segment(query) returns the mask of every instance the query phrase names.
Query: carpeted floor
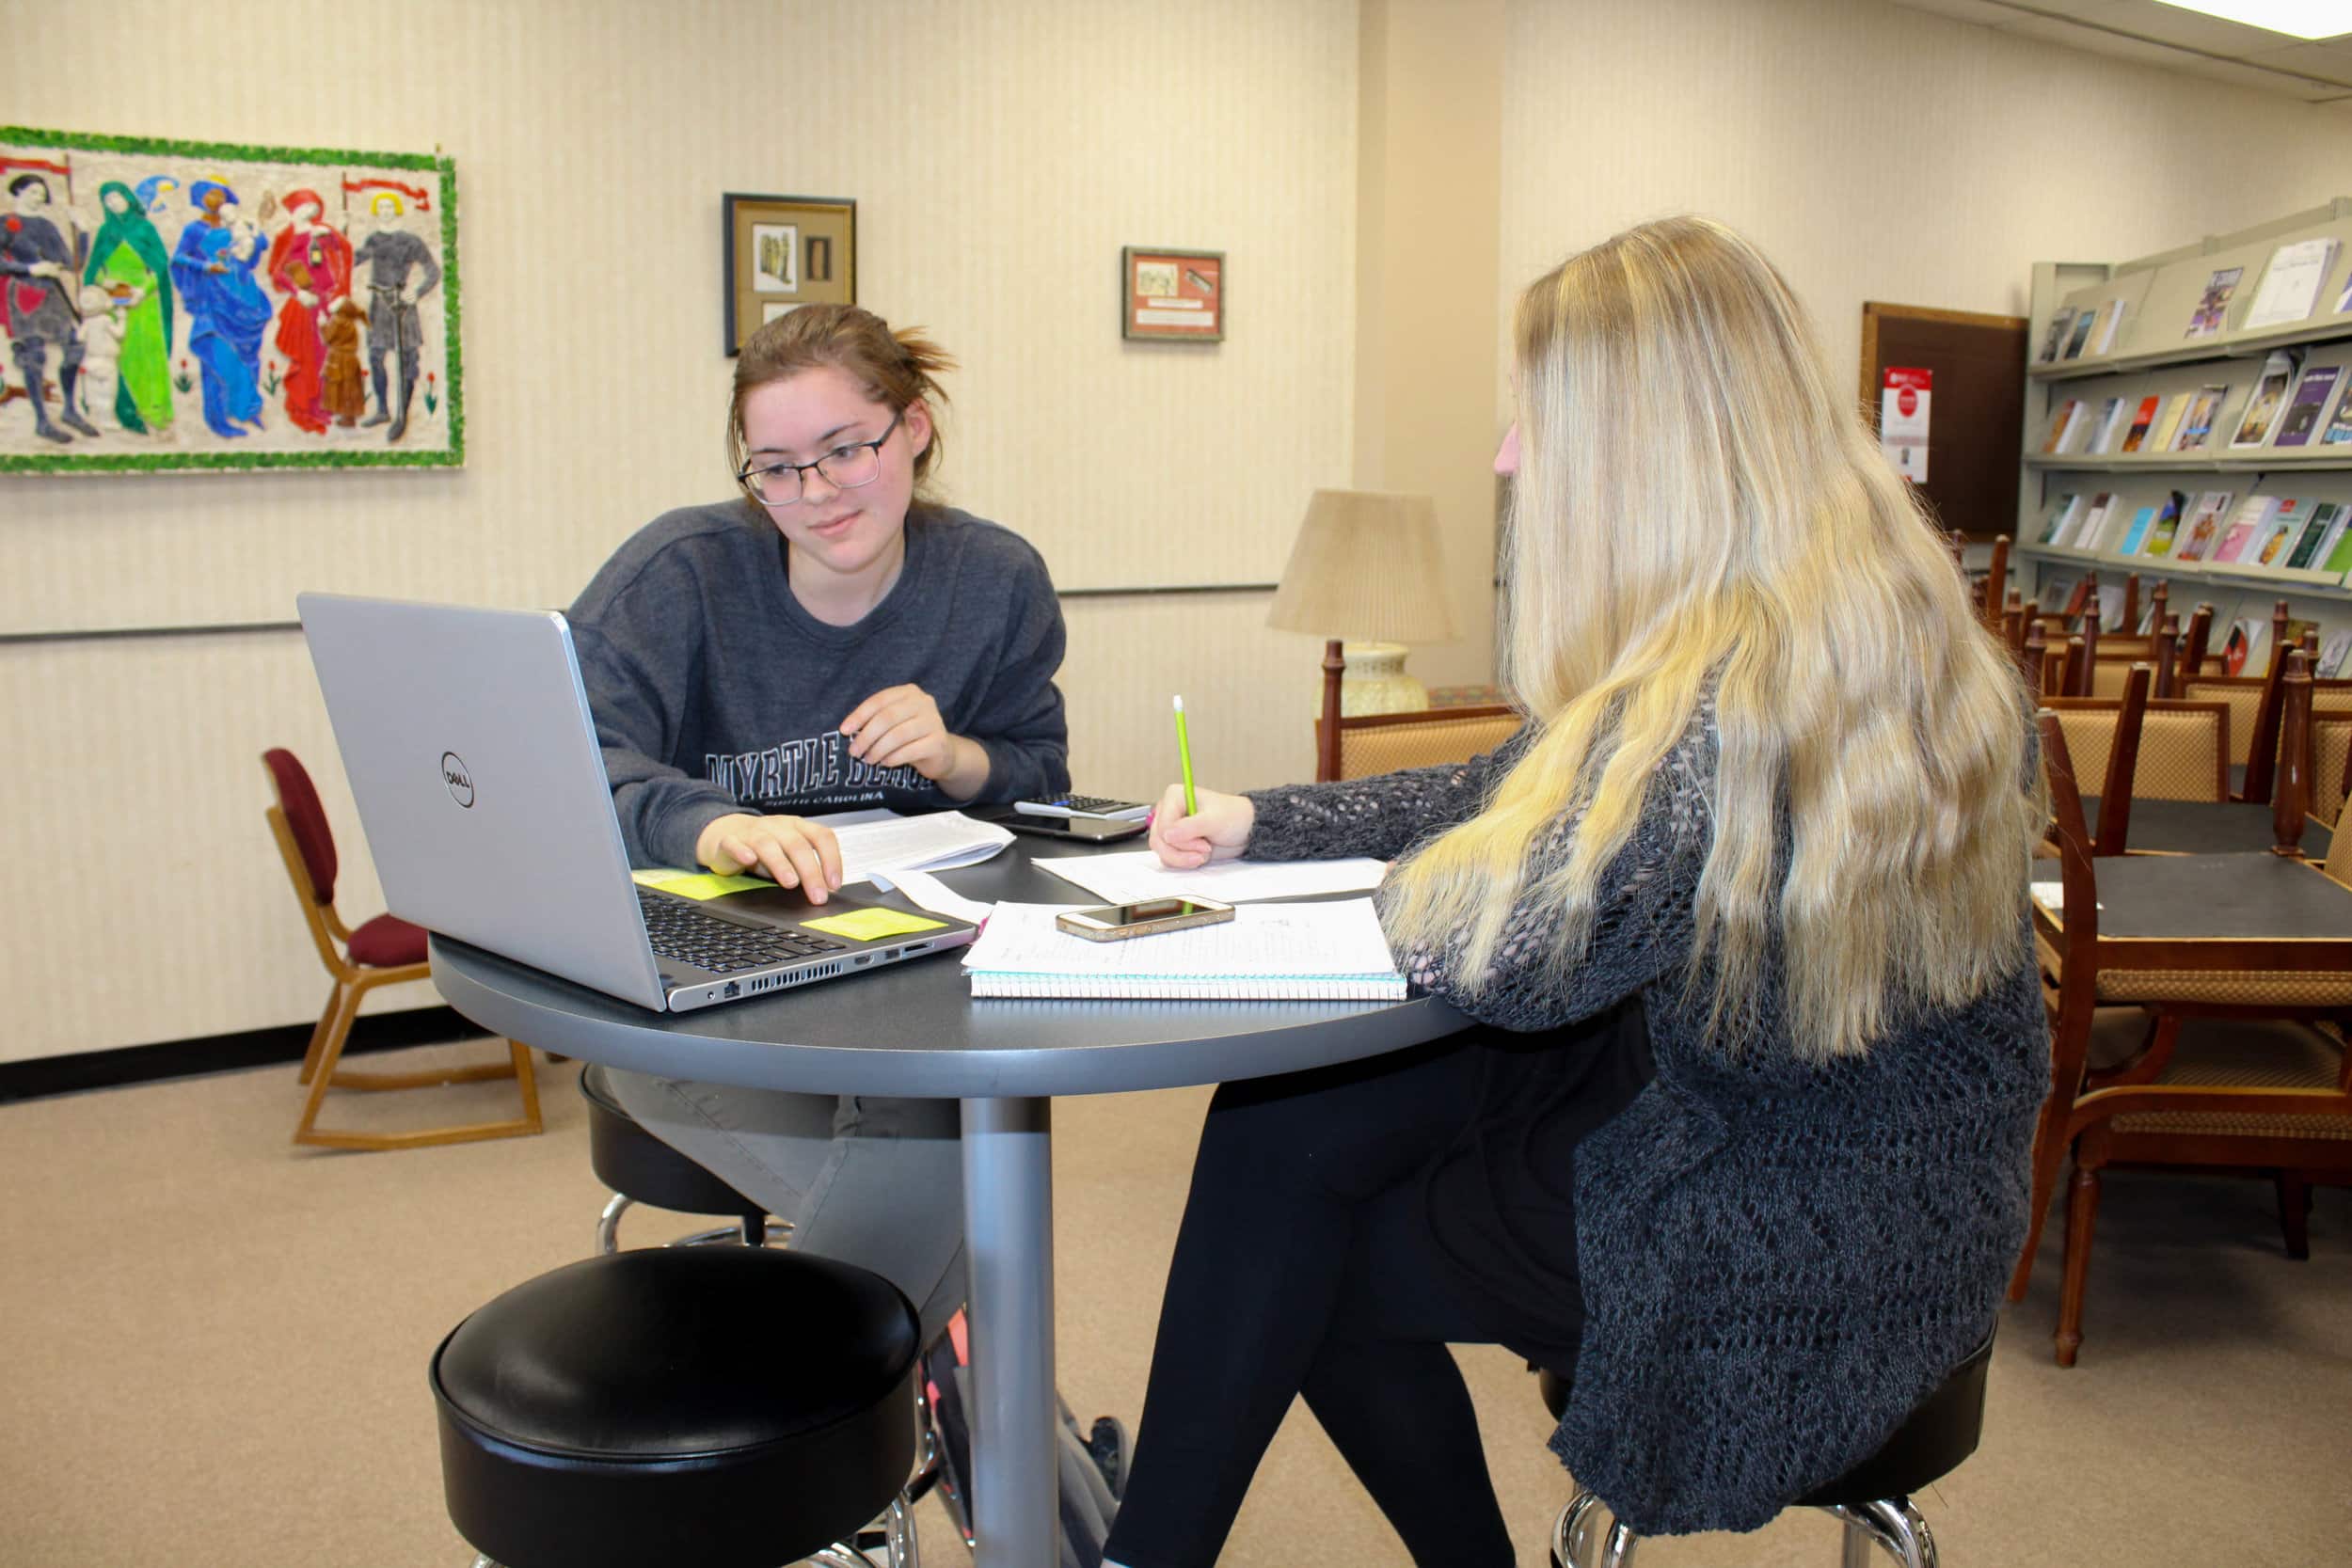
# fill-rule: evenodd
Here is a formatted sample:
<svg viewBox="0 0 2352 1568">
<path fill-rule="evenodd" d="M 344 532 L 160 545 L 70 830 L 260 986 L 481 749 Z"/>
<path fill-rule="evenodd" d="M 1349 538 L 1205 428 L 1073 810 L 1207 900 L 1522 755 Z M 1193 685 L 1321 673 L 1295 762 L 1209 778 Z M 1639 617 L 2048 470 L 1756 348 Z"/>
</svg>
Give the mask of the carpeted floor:
<svg viewBox="0 0 2352 1568">
<path fill-rule="evenodd" d="M 464 1313 L 517 1280 L 588 1253 L 603 1193 L 590 1174 L 573 1064 L 542 1070 L 548 1131 L 536 1138 L 384 1154 L 298 1152 L 285 1143 L 299 1107 L 291 1067 L 0 1107 L 0 1568 L 463 1568 L 471 1557 L 442 1513 L 425 1359 Z M 1994 1366 L 1985 1448 L 1921 1500 L 1950 1568 L 2125 1568 L 2214 1559 L 2246 1568 L 2303 1568 L 2352 1560 L 2352 1194 L 2320 1192 L 2308 1263 L 2284 1259 L 2266 1182 L 2121 1174 L 2107 1182 L 2080 1367 L 2062 1372 L 2049 1359 L 2058 1259 L 2055 1222 L 2029 1300 L 2010 1311 Z M 1205 1090 L 1059 1101 L 1056 1105 L 1060 1386 L 1079 1414 L 1137 1411 L 1158 1296 Z M 1304 1411 L 1295 1411 L 1262 1471 L 1224 1560 L 1248 1568 L 1359 1568 L 1402 1560 L 1395 1540 Z M 1462 1351 L 1523 1565 L 1542 1565 L 1549 1522 L 1570 1487 L 1542 1446 L 1549 1428 L 1531 1378 L 1506 1353 Z M 1788 1514 L 1760 1533 L 1645 1543 L 1645 1568 L 1835 1564 L 1837 1527 L 1817 1514 Z M 496 1085 L 329 1101 L 334 1115 L 377 1121 L 502 1115 L 512 1088 Z M 932 1565 L 969 1560 L 929 1505 L 924 1544 Z M 660 1240 L 692 1226 L 656 1212 L 624 1225 L 625 1245 Z M 482 1043 L 401 1053 L 480 1055 Z"/>
</svg>

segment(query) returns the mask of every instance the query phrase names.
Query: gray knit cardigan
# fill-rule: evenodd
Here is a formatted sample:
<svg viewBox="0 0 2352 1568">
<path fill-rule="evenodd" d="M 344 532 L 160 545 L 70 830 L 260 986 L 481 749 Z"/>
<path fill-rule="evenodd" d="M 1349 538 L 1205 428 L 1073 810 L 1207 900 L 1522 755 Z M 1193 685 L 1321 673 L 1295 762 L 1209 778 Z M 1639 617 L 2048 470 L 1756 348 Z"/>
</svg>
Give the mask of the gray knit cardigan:
<svg viewBox="0 0 2352 1568">
<path fill-rule="evenodd" d="M 2049 1082 L 2047 1036 L 2025 909 L 2026 866 L 2020 858 L 2017 958 L 2005 978 L 1968 1006 L 1911 1017 L 1860 1056 L 1810 1065 L 1791 1049 L 1777 958 L 1732 1034 L 1709 1033 L 1707 972 L 1686 1000 L 1697 881 L 1710 838 L 1716 743 L 1710 703 L 1660 768 L 1632 837 L 1605 874 L 1588 956 L 1570 968 L 1546 961 L 1558 911 L 1523 896 L 1511 915 L 1489 984 L 1466 996 L 1453 948 L 1399 954 L 1412 980 L 1484 1022 L 1518 1032 L 1555 1028 L 1642 992 L 1657 1075 L 1630 1104 L 1579 1146 L 1572 1191 L 1585 1321 L 1571 1397 L 1550 1446 L 1578 1479 L 1641 1534 L 1756 1528 L 1806 1491 L 1836 1480 L 1882 1443 L 1919 1400 L 1989 1332 L 2026 1224 L 2030 1133 Z M 1353 782 L 1258 791 L 1250 857 L 1396 856 L 1478 811 L 1528 736 L 1476 761 Z M 1535 847 L 1528 882 L 1563 854 L 1577 817 L 1571 811 Z"/>
</svg>

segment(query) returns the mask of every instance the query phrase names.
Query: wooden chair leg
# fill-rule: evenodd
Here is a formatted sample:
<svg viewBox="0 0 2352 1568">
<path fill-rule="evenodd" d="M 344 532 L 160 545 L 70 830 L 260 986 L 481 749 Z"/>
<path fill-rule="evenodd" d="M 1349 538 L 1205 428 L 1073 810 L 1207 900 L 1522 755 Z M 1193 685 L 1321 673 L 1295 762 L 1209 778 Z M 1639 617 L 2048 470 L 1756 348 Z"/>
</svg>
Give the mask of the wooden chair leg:
<svg viewBox="0 0 2352 1568">
<path fill-rule="evenodd" d="M 544 1128 L 529 1046 L 509 1039 L 506 1060 L 451 1069 L 359 1073 L 338 1070 L 338 1066 L 363 993 L 374 984 L 401 983 L 406 977 L 400 971 L 366 972 L 358 979 L 340 985 L 327 1017 L 322 1020 L 323 1047 L 294 1142 L 300 1145 L 358 1150 L 382 1151 L 540 1133 Z M 329 1086 L 381 1090 L 506 1079 L 517 1081 L 522 1115 L 509 1119 L 389 1133 L 351 1132 L 318 1128 L 317 1119 Z"/>
<path fill-rule="evenodd" d="M 2287 1255 L 2291 1259 L 2301 1261 L 2309 1259 L 2308 1219 L 2311 1193 L 2302 1172 L 2283 1169 L 2276 1177 L 2280 1223 Z"/>
<path fill-rule="evenodd" d="M 2037 1121 L 2031 1150 L 2031 1185 L 2027 1233 L 2009 1285 L 2008 1299 L 2017 1302 L 2025 1297 L 2041 1243 L 2046 1216 L 2058 1187 L 2068 1147 L 2064 1127 L 2076 1092 L 2075 1085 L 2056 1085 L 2044 1102 Z M 2069 1019 L 2061 1008 L 2061 1029 L 2090 1031 L 2089 1007 L 2080 1007 L 2080 1019 Z M 2053 1059 L 2062 1058 L 2061 1041 L 2053 1041 Z"/>
<path fill-rule="evenodd" d="M 2089 1260 L 2102 1180 L 2097 1167 L 2077 1164 L 2073 1180 L 2065 1234 L 2064 1261 L 2058 1326 L 2055 1338 L 2057 1365 L 2066 1368 L 2074 1366 L 2079 1346 Z"/>
<path fill-rule="evenodd" d="M 313 1130 L 326 1092 L 335 1076 L 338 1064 L 358 1010 L 361 987 L 339 981 L 319 1026 L 316 1061 L 310 1071 L 310 1087 L 293 1141 L 299 1144 L 316 1141 Z"/>
<path fill-rule="evenodd" d="M 535 1133 L 543 1130 L 543 1124 L 531 1047 L 510 1039 L 510 1054 L 522 1105 L 522 1118 L 530 1132 Z"/>
<path fill-rule="evenodd" d="M 298 1078 L 298 1085 L 306 1085 L 311 1083 L 328 1035 L 328 1024 L 335 1011 L 342 987 L 339 983 L 333 987 L 308 1045 Z"/>
</svg>

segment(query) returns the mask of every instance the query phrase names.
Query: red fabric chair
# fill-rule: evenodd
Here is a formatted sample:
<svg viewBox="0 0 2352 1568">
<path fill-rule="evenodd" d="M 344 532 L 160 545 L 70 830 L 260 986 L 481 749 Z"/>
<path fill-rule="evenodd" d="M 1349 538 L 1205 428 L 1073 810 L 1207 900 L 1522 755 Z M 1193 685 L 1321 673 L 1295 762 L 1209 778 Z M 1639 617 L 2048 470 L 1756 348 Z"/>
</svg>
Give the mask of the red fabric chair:
<svg viewBox="0 0 2352 1568">
<path fill-rule="evenodd" d="M 378 987 L 426 978 L 426 931 L 387 912 L 348 927 L 333 907 L 339 863 L 331 832 L 310 776 L 291 752 L 276 747 L 262 756 L 278 800 L 266 814 L 314 943 L 335 984 L 310 1040 L 298 1080 L 310 1087 L 293 1142 L 355 1149 L 390 1149 L 538 1133 L 543 1128 L 530 1048 L 509 1040 L 509 1061 L 449 1070 L 363 1072 L 342 1069 L 339 1062 L 364 993 Z M 382 1133 L 321 1130 L 316 1123 L 328 1087 L 387 1090 L 508 1078 L 517 1080 L 523 1115 L 507 1120 Z"/>
</svg>

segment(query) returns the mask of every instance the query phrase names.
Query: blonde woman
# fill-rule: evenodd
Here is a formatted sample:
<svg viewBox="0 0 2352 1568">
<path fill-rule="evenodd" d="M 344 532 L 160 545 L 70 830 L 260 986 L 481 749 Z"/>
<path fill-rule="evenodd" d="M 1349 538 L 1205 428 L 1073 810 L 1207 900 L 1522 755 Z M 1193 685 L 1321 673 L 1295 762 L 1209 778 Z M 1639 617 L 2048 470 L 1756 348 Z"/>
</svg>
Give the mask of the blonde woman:
<svg viewBox="0 0 2352 1568">
<path fill-rule="evenodd" d="M 2008 659 L 1974 619 L 1952 562 L 1824 369 L 1804 310 L 1765 258 L 1727 229 L 1685 217 L 1634 229 L 1567 261 L 1525 292 L 1515 328 L 1518 415 L 1495 465 L 1515 479 L 1507 675 L 1531 721 L 1490 757 L 1362 782 L 1161 800 L 1152 840 L 1164 862 L 1373 854 L 1399 861 L 1378 905 L 1409 976 L 1479 1022 L 1464 1036 L 1398 1059 L 1221 1090 L 1210 1110 L 1168 1285 L 1135 1461 L 1107 1556 L 1127 1568 L 1213 1562 L 1262 1450 L 1300 1393 L 1421 1563 L 1493 1568 L 1515 1560 L 1448 1341 L 1499 1342 L 1574 1377 L 1553 1449 L 1639 1533 L 1752 1528 L 1869 1450 L 1988 1330 L 2026 1222 L 2027 1149 L 2048 1063 L 2024 901 L 2040 816 L 2025 697 Z"/>
</svg>

